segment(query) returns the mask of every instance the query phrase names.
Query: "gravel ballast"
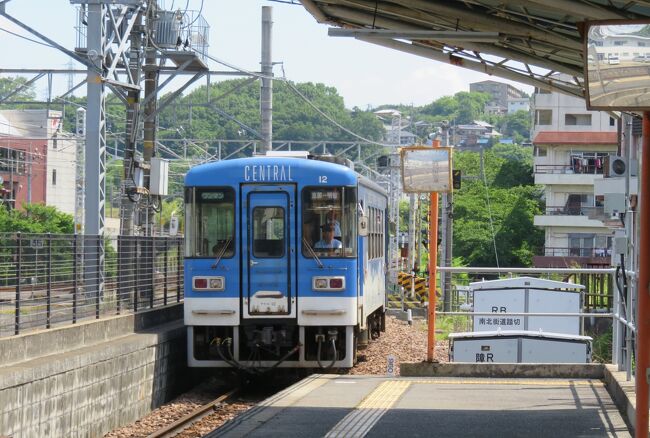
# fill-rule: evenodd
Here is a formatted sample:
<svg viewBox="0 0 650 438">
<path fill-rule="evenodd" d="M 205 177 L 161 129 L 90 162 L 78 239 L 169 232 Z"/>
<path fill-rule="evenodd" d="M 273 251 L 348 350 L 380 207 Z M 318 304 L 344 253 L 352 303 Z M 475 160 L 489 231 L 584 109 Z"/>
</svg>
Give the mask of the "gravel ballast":
<svg viewBox="0 0 650 438">
<path fill-rule="evenodd" d="M 412 325 L 392 317 L 386 317 L 386 330 L 377 340 L 371 341 L 367 348 L 359 352 L 359 362 L 355 368 L 340 373 L 354 375 L 384 375 L 387 371 L 387 360 L 389 355 L 395 356 L 396 374 L 399 374 L 399 364 L 403 362 L 419 362 L 425 360 L 427 342 L 426 321 L 415 320 Z M 150 414 L 131 424 L 120 428 L 104 436 L 110 438 L 126 438 L 145 437 L 183 417 L 199 407 L 213 400 L 225 391 L 215 380 L 199 386 L 151 412 Z M 183 438 L 200 437 L 253 406 L 265 397 L 251 397 L 247 399 L 238 399 L 225 403 L 211 414 L 176 436 Z M 439 362 L 447 362 L 447 341 L 437 341 L 434 355 Z"/>
</svg>

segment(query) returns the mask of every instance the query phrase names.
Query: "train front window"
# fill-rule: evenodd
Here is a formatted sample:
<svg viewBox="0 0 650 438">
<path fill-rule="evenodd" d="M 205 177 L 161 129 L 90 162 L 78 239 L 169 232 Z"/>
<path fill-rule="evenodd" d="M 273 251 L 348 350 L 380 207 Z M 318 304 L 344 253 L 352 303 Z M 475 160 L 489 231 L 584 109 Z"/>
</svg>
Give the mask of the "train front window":
<svg viewBox="0 0 650 438">
<path fill-rule="evenodd" d="M 280 207 L 256 207 L 253 211 L 253 256 L 260 258 L 278 258 L 284 256 L 285 242 L 285 226 L 284 209 Z"/>
<path fill-rule="evenodd" d="M 218 188 L 214 189 L 199 189 L 189 190 L 186 195 L 187 229 L 187 256 L 192 257 L 232 257 L 234 253 L 235 208 L 234 201 L 235 197 L 234 190 L 230 188 Z"/>
<path fill-rule="evenodd" d="M 319 258 L 326 257 L 356 257 L 357 228 L 356 199 L 356 187 L 315 187 L 313 188 L 305 188 L 302 193 L 303 207 L 302 233 L 303 255 L 312 258 L 314 252 Z"/>
</svg>

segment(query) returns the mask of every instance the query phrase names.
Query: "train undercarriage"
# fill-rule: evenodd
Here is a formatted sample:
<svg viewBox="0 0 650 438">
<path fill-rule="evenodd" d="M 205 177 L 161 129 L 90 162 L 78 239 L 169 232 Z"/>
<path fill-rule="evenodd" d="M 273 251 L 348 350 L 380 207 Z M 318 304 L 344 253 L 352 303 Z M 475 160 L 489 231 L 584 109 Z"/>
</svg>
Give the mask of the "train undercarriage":
<svg viewBox="0 0 650 438">
<path fill-rule="evenodd" d="M 295 319 L 287 320 L 272 319 L 248 321 L 238 326 L 193 326 L 188 330 L 189 358 L 191 366 L 206 367 L 230 367 L 254 374 L 267 371 L 274 368 L 350 368 L 356 364 L 357 350 L 366 348 L 370 340 L 378 338 L 385 329 L 385 315 L 384 308 L 380 308 L 366 318 L 366 326 L 362 329 L 358 326 L 298 326 Z"/>
</svg>

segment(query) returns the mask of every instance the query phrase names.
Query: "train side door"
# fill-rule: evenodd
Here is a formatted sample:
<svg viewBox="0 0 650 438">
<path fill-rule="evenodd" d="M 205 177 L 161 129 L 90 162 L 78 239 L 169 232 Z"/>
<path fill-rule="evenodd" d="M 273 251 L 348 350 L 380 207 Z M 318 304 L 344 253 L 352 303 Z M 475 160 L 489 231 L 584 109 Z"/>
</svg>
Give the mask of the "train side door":
<svg viewBox="0 0 650 438">
<path fill-rule="evenodd" d="M 242 189 L 243 203 L 242 222 L 243 276 L 242 292 L 244 300 L 243 307 L 243 318 L 294 317 L 296 312 L 295 307 L 296 276 L 295 269 L 295 188 L 290 185 L 243 185 Z"/>
</svg>

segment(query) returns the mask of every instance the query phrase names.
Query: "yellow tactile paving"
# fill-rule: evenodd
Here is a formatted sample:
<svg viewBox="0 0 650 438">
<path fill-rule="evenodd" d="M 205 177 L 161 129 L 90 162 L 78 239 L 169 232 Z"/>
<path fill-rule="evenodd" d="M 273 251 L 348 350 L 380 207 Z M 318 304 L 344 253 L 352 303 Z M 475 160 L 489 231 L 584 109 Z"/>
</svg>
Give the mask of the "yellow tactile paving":
<svg viewBox="0 0 650 438">
<path fill-rule="evenodd" d="M 358 406 L 335 425 L 326 436 L 326 438 L 351 437 L 359 438 L 365 436 L 384 414 L 389 409 L 394 405 L 413 382 L 401 380 L 390 380 L 382 383 L 373 391 L 360 402 Z"/>
</svg>

